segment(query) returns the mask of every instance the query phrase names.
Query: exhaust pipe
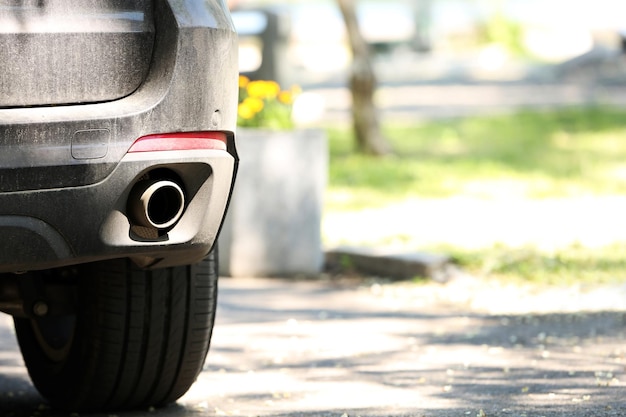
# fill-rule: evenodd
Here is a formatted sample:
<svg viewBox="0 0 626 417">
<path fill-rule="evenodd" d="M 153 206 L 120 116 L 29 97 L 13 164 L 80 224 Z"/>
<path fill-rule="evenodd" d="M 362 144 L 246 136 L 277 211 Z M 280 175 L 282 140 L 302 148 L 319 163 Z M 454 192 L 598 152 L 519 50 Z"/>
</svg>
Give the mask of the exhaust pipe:
<svg viewBox="0 0 626 417">
<path fill-rule="evenodd" d="M 173 181 L 165 180 L 144 180 L 137 183 L 130 192 L 128 203 L 128 209 L 129 215 L 134 224 L 141 226 L 162 230 L 167 229 L 175 225 L 182 215 L 185 204 L 185 199 L 184 194 L 180 186 Z"/>
</svg>

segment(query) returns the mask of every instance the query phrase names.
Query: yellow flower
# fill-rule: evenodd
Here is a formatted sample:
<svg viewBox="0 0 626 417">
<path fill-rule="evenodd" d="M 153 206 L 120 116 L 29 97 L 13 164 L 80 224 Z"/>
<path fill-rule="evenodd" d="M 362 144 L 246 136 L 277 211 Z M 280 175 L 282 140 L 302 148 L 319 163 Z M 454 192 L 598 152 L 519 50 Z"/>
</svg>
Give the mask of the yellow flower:
<svg viewBox="0 0 626 417">
<path fill-rule="evenodd" d="M 248 85 L 250 81 L 249 78 L 243 75 L 240 75 L 239 78 L 239 88 L 244 88 Z"/>
<path fill-rule="evenodd" d="M 278 95 L 278 99 L 281 103 L 289 105 L 289 104 L 293 104 L 293 95 L 291 91 L 281 91 Z"/>
<path fill-rule="evenodd" d="M 281 90 L 280 86 L 277 82 L 273 81 L 268 81 L 267 84 L 266 89 L 267 89 L 266 93 L 268 98 L 276 98 L 277 96 Z"/>
<path fill-rule="evenodd" d="M 293 127 L 293 121 L 291 112 L 296 95 L 301 92 L 300 87 L 294 86 L 287 90 L 281 90 L 280 86 L 276 81 L 256 80 L 250 80 L 247 76 L 240 75 L 239 80 L 239 91 L 238 124 L 242 127 L 256 127 L 276 129 L 288 129 Z"/>
<path fill-rule="evenodd" d="M 245 103 L 240 103 L 238 106 L 238 116 L 245 120 L 248 120 L 253 118 L 255 114 L 250 107 L 244 104 Z"/>
<path fill-rule="evenodd" d="M 278 94 L 280 90 L 279 84 L 274 81 L 252 81 L 247 84 L 247 91 L 249 96 L 252 97 L 261 99 L 266 98 L 275 98 Z"/>
<path fill-rule="evenodd" d="M 244 105 L 251 109 L 251 110 L 254 114 L 258 113 L 262 111 L 264 107 L 264 103 L 261 99 L 253 97 L 246 97 L 242 103 Z"/>
</svg>

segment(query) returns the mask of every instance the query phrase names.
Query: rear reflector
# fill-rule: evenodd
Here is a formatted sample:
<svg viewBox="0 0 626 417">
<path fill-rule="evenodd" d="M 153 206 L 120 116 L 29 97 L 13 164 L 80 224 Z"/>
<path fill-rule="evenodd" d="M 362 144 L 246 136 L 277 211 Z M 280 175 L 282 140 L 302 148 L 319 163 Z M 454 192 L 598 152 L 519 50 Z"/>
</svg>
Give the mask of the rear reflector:
<svg viewBox="0 0 626 417">
<path fill-rule="evenodd" d="M 190 132 L 157 134 L 144 136 L 136 140 L 128 151 L 129 153 L 140 152 L 169 151 L 192 150 L 205 150 L 209 149 L 218 150 L 227 150 L 227 136 L 224 132 L 209 131 L 207 132 Z"/>
</svg>

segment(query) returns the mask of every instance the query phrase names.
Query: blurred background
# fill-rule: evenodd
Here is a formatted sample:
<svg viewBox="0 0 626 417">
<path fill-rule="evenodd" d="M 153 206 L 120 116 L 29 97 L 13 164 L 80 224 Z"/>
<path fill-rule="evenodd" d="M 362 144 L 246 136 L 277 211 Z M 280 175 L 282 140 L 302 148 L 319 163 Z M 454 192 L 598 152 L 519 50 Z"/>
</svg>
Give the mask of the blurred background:
<svg viewBox="0 0 626 417">
<path fill-rule="evenodd" d="M 563 64 L 589 53 L 599 61 L 622 51 L 621 35 L 626 28 L 623 17 L 626 12 L 626 5 L 608 0 L 371 0 L 357 0 L 355 4 L 362 34 L 371 47 L 378 77 L 382 83 L 423 82 L 442 80 L 516 80 L 532 77 L 540 79 L 564 74 L 546 74 L 536 69 L 537 64 Z M 269 0 L 239 0 L 234 2 L 235 22 L 241 37 L 240 64 L 242 72 L 250 74 L 264 65 L 276 81 L 306 85 L 338 84 L 342 82 L 351 59 L 342 17 L 336 0 L 273 1 Z M 256 36 L 268 26 L 276 26 L 270 29 L 271 48 L 278 57 L 275 63 L 262 62 L 263 40 Z M 606 62 L 596 70 L 596 75 L 610 79 L 617 76 L 617 68 Z M 571 67 L 570 78 L 579 75 Z"/>
<path fill-rule="evenodd" d="M 324 197 L 321 229 L 323 248 L 351 245 L 449 253 L 464 267 L 476 273 L 549 282 L 579 280 L 624 280 L 626 271 L 626 137 L 626 3 L 604 0 L 354 0 L 360 32 L 367 45 L 377 85 L 373 97 L 382 136 L 391 151 L 379 156 L 361 150 L 355 137 L 349 81 L 354 70 L 352 50 L 338 2 L 331 0 L 274 1 L 266 0 L 240 0 L 231 2 L 234 22 L 240 36 L 240 72 L 253 80 L 274 80 L 284 87 L 299 86 L 291 114 L 297 127 L 322 129 L 327 134 L 329 150 L 328 183 Z"/>
</svg>

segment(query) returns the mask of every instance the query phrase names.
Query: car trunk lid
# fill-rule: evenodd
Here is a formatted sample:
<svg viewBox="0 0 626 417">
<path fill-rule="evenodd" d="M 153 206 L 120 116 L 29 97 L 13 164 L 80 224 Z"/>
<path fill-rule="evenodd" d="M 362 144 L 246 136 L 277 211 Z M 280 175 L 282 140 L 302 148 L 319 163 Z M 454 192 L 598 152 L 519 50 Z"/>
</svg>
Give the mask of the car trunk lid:
<svg viewBox="0 0 626 417">
<path fill-rule="evenodd" d="M 149 69 L 154 38 L 153 6 L 151 0 L 0 0 L 0 108 L 15 107 L 60 105 L 109 101 L 125 97 L 137 89 L 144 79 Z"/>
</svg>

